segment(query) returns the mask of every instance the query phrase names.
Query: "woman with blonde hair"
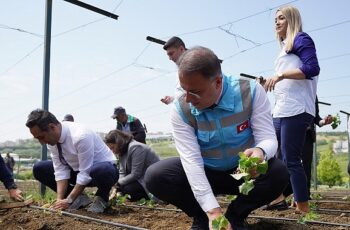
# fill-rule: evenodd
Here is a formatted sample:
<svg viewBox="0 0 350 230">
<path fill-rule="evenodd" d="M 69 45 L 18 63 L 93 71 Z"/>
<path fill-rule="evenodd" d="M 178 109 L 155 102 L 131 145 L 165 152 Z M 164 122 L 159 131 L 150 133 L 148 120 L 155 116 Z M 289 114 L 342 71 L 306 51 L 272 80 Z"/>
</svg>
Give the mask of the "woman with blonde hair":
<svg viewBox="0 0 350 230">
<path fill-rule="evenodd" d="M 318 76 L 320 70 L 317 59 L 315 46 L 313 41 L 309 35 L 302 31 L 302 23 L 300 14 L 297 8 L 290 6 L 285 6 L 278 9 L 275 16 L 275 25 L 276 37 L 279 43 L 281 50 L 275 62 L 275 75 L 267 79 L 264 85 L 265 90 L 274 92 L 275 100 L 275 105 L 273 111 L 273 119 L 279 144 L 281 157 L 287 166 L 290 176 L 290 182 L 291 188 L 287 187 L 284 193 L 267 207 L 267 209 L 280 209 L 288 207 L 284 201 L 284 197 L 293 193 L 296 204 L 297 210 L 301 212 L 309 212 L 307 181 L 301 158 L 302 149 L 304 142 L 307 128 L 313 121 L 315 114 L 315 104 Z"/>
</svg>

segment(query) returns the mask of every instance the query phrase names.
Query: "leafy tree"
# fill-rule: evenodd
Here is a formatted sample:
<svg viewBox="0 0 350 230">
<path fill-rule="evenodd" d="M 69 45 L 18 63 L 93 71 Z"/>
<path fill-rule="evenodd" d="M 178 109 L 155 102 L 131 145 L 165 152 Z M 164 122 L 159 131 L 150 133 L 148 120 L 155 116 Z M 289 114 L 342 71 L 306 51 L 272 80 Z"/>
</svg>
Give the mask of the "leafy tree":
<svg viewBox="0 0 350 230">
<path fill-rule="evenodd" d="M 337 184 L 341 184 L 342 182 L 341 174 L 341 170 L 339 165 L 334 156 L 333 150 L 329 150 L 322 153 L 320 159 L 319 163 L 317 167 L 318 179 L 322 182 L 320 183 L 325 184 L 331 187 Z"/>
</svg>

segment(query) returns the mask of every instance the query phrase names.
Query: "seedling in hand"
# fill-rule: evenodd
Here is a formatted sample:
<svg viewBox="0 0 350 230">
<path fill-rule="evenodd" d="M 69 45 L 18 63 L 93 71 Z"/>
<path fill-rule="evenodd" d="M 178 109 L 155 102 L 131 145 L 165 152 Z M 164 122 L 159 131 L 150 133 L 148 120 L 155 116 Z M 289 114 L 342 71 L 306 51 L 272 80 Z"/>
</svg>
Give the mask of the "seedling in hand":
<svg viewBox="0 0 350 230">
<path fill-rule="evenodd" d="M 231 176 L 237 180 L 244 179 L 244 182 L 239 188 L 240 193 L 247 195 L 254 187 L 254 179 L 251 178 L 251 174 L 255 169 L 257 173 L 261 174 L 265 174 L 267 170 L 268 166 L 267 162 L 266 161 L 260 162 L 262 160 L 258 157 L 247 157 L 242 151 L 239 155 L 240 157 L 238 169 L 238 173 L 234 174 Z"/>
<path fill-rule="evenodd" d="M 339 114 L 334 115 L 336 116 L 332 116 L 332 121 L 331 125 L 333 129 L 335 129 L 339 126 L 341 122 L 340 119 Z"/>
<path fill-rule="evenodd" d="M 227 218 L 223 215 L 218 217 L 212 221 L 212 229 L 215 230 L 223 230 L 227 229 L 228 225 L 229 222 L 228 222 Z"/>
</svg>

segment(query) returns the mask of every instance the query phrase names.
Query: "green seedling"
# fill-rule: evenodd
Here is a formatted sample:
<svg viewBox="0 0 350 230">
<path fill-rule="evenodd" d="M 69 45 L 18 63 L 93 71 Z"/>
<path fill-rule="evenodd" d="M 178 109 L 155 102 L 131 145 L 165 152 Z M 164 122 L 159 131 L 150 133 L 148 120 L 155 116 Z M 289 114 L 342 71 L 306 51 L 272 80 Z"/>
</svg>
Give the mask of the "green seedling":
<svg viewBox="0 0 350 230">
<path fill-rule="evenodd" d="M 122 196 L 118 196 L 115 201 L 116 204 L 119 205 L 125 205 L 127 199 L 129 199 L 132 197 L 128 194 L 126 194 Z"/>
<path fill-rule="evenodd" d="M 237 197 L 237 195 L 229 195 L 225 198 L 230 202 L 234 201 Z"/>
<path fill-rule="evenodd" d="M 154 199 L 152 198 L 154 197 L 150 197 L 150 199 L 146 200 L 148 199 L 143 198 L 138 201 L 137 204 L 141 206 L 145 206 L 153 208 L 154 207 L 156 203 Z"/>
<path fill-rule="evenodd" d="M 322 197 L 320 193 L 313 193 L 315 194 L 311 194 L 311 198 L 314 200 L 318 200 L 322 199 Z"/>
<path fill-rule="evenodd" d="M 341 200 L 350 201 L 350 196 L 346 196 L 341 198 L 343 199 Z"/>
<path fill-rule="evenodd" d="M 339 114 L 334 115 L 336 116 L 332 116 L 332 121 L 331 125 L 333 129 L 336 129 L 341 123 L 340 119 Z"/>
<path fill-rule="evenodd" d="M 308 213 L 304 215 L 299 218 L 298 219 L 298 223 L 300 224 L 304 224 L 308 221 L 313 221 L 319 219 L 320 215 L 313 211 L 311 211 L 309 212 Z"/>
<path fill-rule="evenodd" d="M 266 161 L 260 162 L 260 158 L 256 157 L 247 157 L 242 151 L 239 155 L 240 157 L 238 169 L 238 173 L 232 174 L 232 177 L 236 179 L 237 180 L 244 179 L 244 182 L 239 188 L 240 193 L 247 195 L 254 187 L 254 179 L 251 178 L 250 172 L 256 170 L 257 173 L 261 174 L 265 174 L 268 168 L 268 165 Z"/>
<path fill-rule="evenodd" d="M 316 211 L 318 207 L 316 203 L 314 202 L 310 202 L 309 205 L 311 210 L 312 210 Z"/>
<path fill-rule="evenodd" d="M 215 230 L 223 230 L 227 229 L 228 225 L 229 222 L 228 222 L 227 218 L 223 215 L 218 217 L 212 221 L 212 229 Z"/>
</svg>

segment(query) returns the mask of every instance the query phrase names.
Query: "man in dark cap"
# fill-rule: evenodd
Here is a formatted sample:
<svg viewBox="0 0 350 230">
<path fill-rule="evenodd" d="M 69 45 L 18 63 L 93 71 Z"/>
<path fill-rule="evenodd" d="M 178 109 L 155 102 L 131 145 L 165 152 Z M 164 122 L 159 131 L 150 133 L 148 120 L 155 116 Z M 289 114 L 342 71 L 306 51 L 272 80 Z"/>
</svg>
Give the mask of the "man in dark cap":
<svg viewBox="0 0 350 230">
<path fill-rule="evenodd" d="M 186 50 L 185 43 L 178 37 L 172 37 L 167 41 L 163 47 L 164 51 L 165 49 L 170 60 L 172 60 L 176 65 L 179 58 Z M 166 96 L 161 99 L 161 102 L 168 105 L 169 104 L 172 102 L 173 102 L 174 98 L 173 96 Z"/>
<path fill-rule="evenodd" d="M 144 127 L 139 119 L 126 113 L 125 109 L 123 107 L 119 106 L 114 109 L 114 114 L 110 117 L 117 120 L 117 129 L 123 131 L 127 133 L 131 133 L 136 141 L 147 144 L 146 143 L 145 138 L 146 138 L 146 134 L 145 127 Z"/>
<path fill-rule="evenodd" d="M 64 117 L 63 121 L 67 121 L 74 122 L 74 117 L 70 114 L 66 114 Z"/>
</svg>

